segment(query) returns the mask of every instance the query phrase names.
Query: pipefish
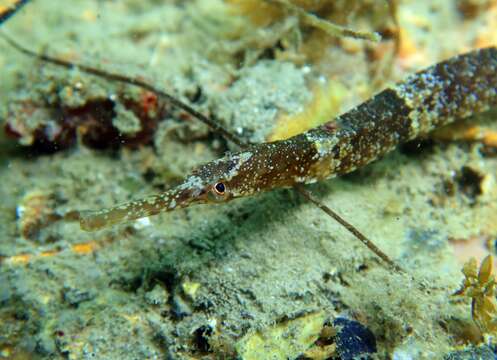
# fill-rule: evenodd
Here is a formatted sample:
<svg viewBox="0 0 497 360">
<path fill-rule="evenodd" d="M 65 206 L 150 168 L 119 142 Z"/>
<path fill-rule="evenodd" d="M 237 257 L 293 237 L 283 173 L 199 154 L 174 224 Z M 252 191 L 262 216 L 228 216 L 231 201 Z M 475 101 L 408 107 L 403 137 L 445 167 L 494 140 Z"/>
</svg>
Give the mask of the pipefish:
<svg viewBox="0 0 497 360">
<path fill-rule="evenodd" d="M 94 231 L 117 224 L 200 203 L 222 203 L 241 197 L 245 197 L 278 188 L 294 187 L 309 200 L 343 226 L 379 257 L 398 271 L 403 270 L 365 236 L 331 209 L 314 198 L 302 185 L 335 177 L 351 172 L 377 159 L 402 143 L 427 134 L 436 128 L 487 110 L 497 105 L 497 47 L 490 47 L 474 51 L 448 59 L 411 75 L 404 81 L 384 90 L 350 111 L 316 128 L 285 140 L 259 144 L 248 144 L 191 107 L 172 96 L 141 80 L 36 53 L 20 45 L 5 35 L 0 33 L 3 38 L 19 51 L 43 61 L 68 68 L 76 67 L 80 70 L 107 79 L 140 87 L 153 92 L 189 113 L 242 148 L 239 152 L 229 153 L 222 158 L 199 167 L 178 186 L 168 191 L 106 209 L 93 211 L 89 210 L 70 212 L 66 219 L 78 220 L 83 230 Z"/>
<path fill-rule="evenodd" d="M 489 47 L 454 57 L 411 75 L 404 81 L 384 90 L 350 111 L 323 125 L 285 140 L 266 143 L 248 145 L 238 152 L 229 153 L 222 158 L 199 167 L 178 186 L 168 191 L 106 209 L 94 211 L 82 211 L 79 215 L 81 228 L 88 231 L 98 230 L 122 222 L 137 219 L 201 203 L 221 203 L 275 189 L 292 187 L 324 180 L 349 173 L 375 160 L 392 150 L 398 145 L 426 134 L 436 128 L 487 110 L 497 105 L 497 47 Z"/>
</svg>

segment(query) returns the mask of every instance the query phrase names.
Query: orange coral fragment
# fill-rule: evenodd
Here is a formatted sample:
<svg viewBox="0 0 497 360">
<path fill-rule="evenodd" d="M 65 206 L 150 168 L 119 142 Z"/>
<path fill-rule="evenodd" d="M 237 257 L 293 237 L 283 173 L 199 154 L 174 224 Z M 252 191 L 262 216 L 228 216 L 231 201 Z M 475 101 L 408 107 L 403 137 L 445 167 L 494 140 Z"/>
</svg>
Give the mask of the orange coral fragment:
<svg viewBox="0 0 497 360">
<path fill-rule="evenodd" d="M 41 257 L 51 257 L 59 253 L 61 251 L 51 250 L 49 251 L 45 251 L 39 254 L 38 256 Z"/>
<path fill-rule="evenodd" d="M 483 136 L 482 142 L 486 145 L 488 146 L 495 147 L 497 148 L 497 131 L 487 131 Z"/>
<path fill-rule="evenodd" d="M 87 254 L 91 253 L 97 249 L 98 248 L 98 244 L 96 242 L 92 241 L 91 242 L 73 245 L 72 248 L 73 251 L 78 254 Z"/>
<path fill-rule="evenodd" d="M 494 130 L 463 122 L 464 123 L 457 123 L 437 130 L 432 134 L 435 139 L 447 141 L 462 141 L 481 142 L 485 145 L 497 148 L 497 131 Z"/>
<path fill-rule="evenodd" d="M 9 257 L 2 261 L 3 262 L 15 265 L 23 265 L 27 263 L 31 260 L 32 256 L 33 255 L 27 254 L 19 254 L 21 255 L 17 255 Z"/>
<path fill-rule="evenodd" d="M 400 40 L 398 56 L 402 59 L 406 59 L 411 57 L 419 53 L 419 50 L 414 41 L 409 35 L 407 31 L 406 30 L 401 28 L 399 34 L 399 42 Z"/>
<path fill-rule="evenodd" d="M 20 254 L 7 257 L 1 260 L 1 263 L 13 265 L 25 265 L 36 260 L 40 258 L 46 258 L 55 256 L 60 254 L 63 250 L 48 250 L 42 252 L 38 254 Z M 84 255 L 92 253 L 100 247 L 96 241 L 91 241 L 89 242 L 72 245 L 70 249 L 74 254 Z"/>
</svg>

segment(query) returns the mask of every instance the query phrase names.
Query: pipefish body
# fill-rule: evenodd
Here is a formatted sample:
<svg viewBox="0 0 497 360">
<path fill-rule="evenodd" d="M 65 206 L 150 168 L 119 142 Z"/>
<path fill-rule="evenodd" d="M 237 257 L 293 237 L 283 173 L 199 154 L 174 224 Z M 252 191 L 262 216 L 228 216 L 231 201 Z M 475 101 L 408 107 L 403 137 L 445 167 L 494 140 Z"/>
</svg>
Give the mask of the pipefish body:
<svg viewBox="0 0 497 360">
<path fill-rule="evenodd" d="M 278 188 L 291 187 L 301 184 L 311 183 L 348 173 L 369 163 L 387 153 L 400 144 L 426 134 L 436 128 L 487 110 L 497 105 L 497 47 L 489 47 L 454 57 L 436 64 L 410 76 L 404 81 L 384 90 L 350 111 L 323 125 L 288 139 L 248 146 L 239 152 L 228 154 L 224 157 L 199 167 L 178 186 L 168 191 L 107 209 L 95 211 L 82 211 L 79 215 L 81 228 L 88 231 L 96 230 L 119 223 L 185 207 L 198 203 L 220 203 Z"/>
</svg>

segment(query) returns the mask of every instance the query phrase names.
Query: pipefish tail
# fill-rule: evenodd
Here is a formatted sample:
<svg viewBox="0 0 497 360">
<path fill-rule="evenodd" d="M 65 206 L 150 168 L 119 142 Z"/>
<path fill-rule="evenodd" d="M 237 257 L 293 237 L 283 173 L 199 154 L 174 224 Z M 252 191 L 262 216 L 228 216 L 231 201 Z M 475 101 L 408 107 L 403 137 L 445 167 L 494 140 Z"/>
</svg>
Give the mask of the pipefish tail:
<svg viewBox="0 0 497 360">
<path fill-rule="evenodd" d="M 285 140 L 248 146 L 239 152 L 228 154 L 224 157 L 199 167 L 178 186 L 169 191 L 107 209 L 95 211 L 84 211 L 79 214 L 81 228 L 88 231 L 98 230 L 115 224 L 201 203 L 217 203 L 257 194 L 261 192 L 324 180 L 351 172 L 379 158 L 400 144 L 426 134 L 434 129 L 452 122 L 487 110 L 497 105 L 497 48 L 489 47 L 454 57 L 436 64 L 410 76 L 404 81 L 382 91 L 352 110 L 325 124 Z"/>
</svg>

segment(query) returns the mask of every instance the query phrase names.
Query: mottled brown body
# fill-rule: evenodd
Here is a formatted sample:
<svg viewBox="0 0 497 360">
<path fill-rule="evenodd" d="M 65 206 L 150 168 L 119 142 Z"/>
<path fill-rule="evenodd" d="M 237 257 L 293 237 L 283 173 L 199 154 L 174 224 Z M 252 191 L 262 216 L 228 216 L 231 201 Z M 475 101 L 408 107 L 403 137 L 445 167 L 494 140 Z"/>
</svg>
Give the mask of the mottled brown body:
<svg viewBox="0 0 497 360">
<path fill-rule="evenodd" d="M 223 158 L 201 166 L 179 186 L 167 192 L 112 208 L 94 212 L 83 212 L 80 217 L 82 229 L 93 230 L 117 223 L 187 206 L 193 203 L 222 202 L 276 188 L 292 186 L 303 183 L 309 183 L 348 173 L 369 163 L 390 151 L 399 144 L 425 134 L 438 127 L 486 110 L 497 105 L 497 49 L 493 47 L 475 51 L 449 59 L 410 76 L 405 81 L 383 91 L 352 110 L 321 126 L 286 140 L 250 146 L 239 153 L 229 154 Z"/>
<path fill-rule="evenodd" d="M 331 123 L 309 131 L 306 135 L 319 150 L 320 156 L 311 167 L 310 176 L 322 179 L 347 173 L 365 165 L 391 150 L 399 144 L 426 134 L 438 127 L 483 111 L 497 105 L 497 48 L 487 48 L 449 59 L 408 77 L 405 81 L 383 91 L 352 110 L 342 115 Z"/>
</svg>

